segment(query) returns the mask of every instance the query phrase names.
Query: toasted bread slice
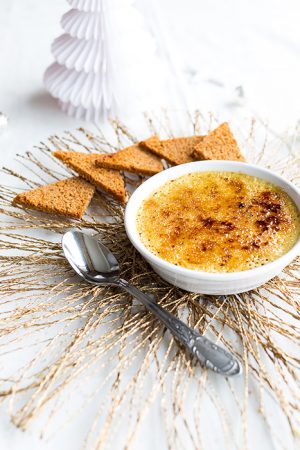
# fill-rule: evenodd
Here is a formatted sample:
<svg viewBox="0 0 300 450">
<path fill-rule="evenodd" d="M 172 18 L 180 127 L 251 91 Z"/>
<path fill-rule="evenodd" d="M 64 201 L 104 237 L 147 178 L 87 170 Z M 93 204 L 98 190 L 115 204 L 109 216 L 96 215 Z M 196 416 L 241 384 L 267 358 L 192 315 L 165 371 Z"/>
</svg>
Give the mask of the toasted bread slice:
<svg viewBox="0 0 300 450">
<path fill-rule="evenodd" d="M 122 170 L 140 174 L 148 175 L 152 175 L 157 173 L 163 170 L 163 165 L 160 158 L 144 149 L 137 144 L 125 148 L 115 153 L 111 154 L 103 154 L 99 155 L 95 161 L 97 167 L 112 169 Z"/>
<path fill-rule="evenodd" d="M 156 135 L 144 141 L 140 142 L 140 145 L 144 148 L 152 152 L 172 164 L 177 165 L 193 161 L 192 153 L 197 144 L 201 142 L 203 138 L 202 136 L 181 137 L 177 138 L 164 140 L 160 140 Z"/>
<path fill-rule="evenodd" d="M 13 200 L 13 204 L 19 204 L 30 209 L 34 209 L 49 213 L 62 215 L 80 219 L 85 212 L 93 196 L 95 189 L 91 184 L 79 177 L 72 177 L 38 188 L 18 194 Z"/>
<path fill-rule="evenodd" d="M 235 139 L 231 131 L 227 122 L 225 122 L 208 134 L 196 147 L 193 152 L 193 158 L 200 160 L 228 160 L 245 161 L 245 159 L 241 152 Z"/>
<path fill-rule="evenodd" d="M 116 170 L 101 169 L 95 166 L 95 161 L 99 154 L 88 154 L 72 151 L 56 151 L 52 154 L 64 163 L 71 168 L 88 181 L 95 186 L 103 190 L 115 198 L 122 203 L 126 203 L 126 194 L 124 180 L 120 173 Z"/>
</svg>

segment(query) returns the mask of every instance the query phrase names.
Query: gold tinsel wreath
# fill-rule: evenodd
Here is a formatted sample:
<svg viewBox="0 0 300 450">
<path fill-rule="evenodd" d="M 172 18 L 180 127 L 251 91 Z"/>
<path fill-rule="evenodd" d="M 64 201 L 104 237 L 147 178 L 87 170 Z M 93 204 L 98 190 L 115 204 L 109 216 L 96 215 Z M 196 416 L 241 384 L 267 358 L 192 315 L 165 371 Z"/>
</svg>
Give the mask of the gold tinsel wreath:
<svg viewBox="0 0 300 450">
<path fill-rule="evenodd" d="M 42 436 L 75 434 L 79 448 L 139 449 L 141 441 L 147 439 L 151 448 L 172 449 L 255 448 L 255 433 L 265 433 L 271 448 L 292 448 L 299 436 L 299 377 L 300 259 L 296 260 L 279 276 L 260 288 L 243 294 L 217 297 L 188 293 L 167 284 L 155 274 L 129 243 L 123 227 L 123 208 L 101 194 L 97 193 L 84 220 L 74 221 L 10 206 L 16 192 L 64 178 L 70 172 L 51 156 L 53 149 L 71 149 L 89 152 L 114 150 L 137 140 L 122 123 L 114 122 L 106 134 L 97 128 L 93 133 L 82 129 L 60 136 L 54 136 L 31 152 L 18 156 L 19 172 L 5 169 L 7 183 L 0 188 L 1 215 L 0 238 L 1 254 L 0 283 L 0 398 L 3 410 L 9 413 L 14 424 L 24 430 L 33 422 Z M 76 277 L 63 257 L 60 243 L 61 235 L 72 227 L 85 229 L 97 235 L 117 256 L 125 278 L 146 292 L 150 292 L 170 311 L 213 339 L 218 340 L 242 360 L 244 371 L 242 378 L 224 379 L 195 365 L 178 347 L 168 332 L 149 314 L 125 293 L 109 287 L 95 287 L 85 284 Z M 300 161 L 297 152 L 297 130 L 291 130 L 283 137 L 276 136 L 265 124 L 254 120 L 245 120 L 237 125 L 231 124 L 249 161 L 273 169 L 297 183 L 299 179 Z M 206 132 L 216 121 L 213 116 L 205 117 L 197 113 L 182 115 L 175 124 L 166 116 L 158 118 L 145 116 L 141 138 L 153 133 L 165 136 Z M 127 185 L 132 189 L 142 181 L 138 176 L 127 176 Z M 26 166 L 27 178 L 21 173 Z"/>
</svg>

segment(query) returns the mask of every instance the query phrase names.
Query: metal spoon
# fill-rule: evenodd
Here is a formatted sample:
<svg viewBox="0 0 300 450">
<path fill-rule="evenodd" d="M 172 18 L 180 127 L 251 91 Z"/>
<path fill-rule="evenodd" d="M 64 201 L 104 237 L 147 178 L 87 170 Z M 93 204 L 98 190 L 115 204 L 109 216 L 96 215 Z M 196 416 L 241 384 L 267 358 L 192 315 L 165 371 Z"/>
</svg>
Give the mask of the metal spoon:
<svg viewBox="0 0 300 450">
<path fill-rule="evenodd" d="M 87 234 L 74 230 L 68 232 L 63 236 L 62 245 L 64 253 L 68 261 L 77 274 L 87 282 L 98 285 L 105 284 L 115 285 L 124 289 L 139 300 L 142 304 L 158 318 L 187 349 L 191 354 L 197 358 L 202 365 L 216 372 L 225 376 L 231 376 L 241 373 L 241 367 L 237 359 L 227 351 L 203 336 L 200 335 L 197 331 L 190 328 L 183 322 L 165 310 L 150 297 L 128 283 L 127 281 L 120 278 L 120 272 L 118 262 L 113 254 L 99 241 Z"/>
</svg>

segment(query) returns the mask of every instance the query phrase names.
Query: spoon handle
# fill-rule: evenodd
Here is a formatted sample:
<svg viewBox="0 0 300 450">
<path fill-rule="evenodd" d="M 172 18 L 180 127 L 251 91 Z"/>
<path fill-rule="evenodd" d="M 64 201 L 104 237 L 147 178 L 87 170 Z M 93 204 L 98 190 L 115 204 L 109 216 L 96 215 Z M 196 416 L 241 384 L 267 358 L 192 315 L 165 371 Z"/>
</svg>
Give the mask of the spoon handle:
<svg viewBox="0 0 300 450">
<path fill-rule="evenodd" d="M 146 306 L 148 310 L 155 314 L 181 343 L 186 347 L 191 354 L 197 358 L 201 365 L 225 376 L 231 376 L 241 373 L 241 366 L 237 359 L 230 353 L 189 327 L 183 322 L 157 304 L 147 295 L 128 283 L 126 280 L 120 279 L 117 284 L 139 300 Z"/>
</svg>

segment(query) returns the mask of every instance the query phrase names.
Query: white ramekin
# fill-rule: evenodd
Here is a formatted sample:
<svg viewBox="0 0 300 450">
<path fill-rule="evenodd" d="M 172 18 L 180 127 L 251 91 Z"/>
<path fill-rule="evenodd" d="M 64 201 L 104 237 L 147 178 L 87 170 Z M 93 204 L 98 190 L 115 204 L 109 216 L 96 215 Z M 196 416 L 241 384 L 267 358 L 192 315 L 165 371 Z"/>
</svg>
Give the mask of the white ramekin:
<svg viewBox="0 0 300 450">
<path fill-rule="evenodd" d="M 125 213 L 125 226 L 128 237 L 134 246 L 160 276 L 166 281 L 187 291 L 198 293 L 217 295 L 241 293 L 258 287 L 280 273 L 300 252 L 300 238 L 291 250 L 276 260 L 260 267 L 245 271 L 226 273 L 211 273 L 184 268 L 165 261 L 149 251 L 140 240 L 136 225 L 136 218 L 137 212 L 143 200 L 150 196 L 155 190 L 168 181 L 189 173 L 201 171 L 217 171 L 238 172 L 254 176 L 266 180 L 283 189 L 294 201 L 300 212 L 300 190 L 294 185 L 280 176 L 266 169 L 257 166 L 239 162 L 223 161 L 200 161 L 181 165 L 168 169 L 153 176 L 143 183 L 132 195 L 127 205 Z"/>
</svg>

